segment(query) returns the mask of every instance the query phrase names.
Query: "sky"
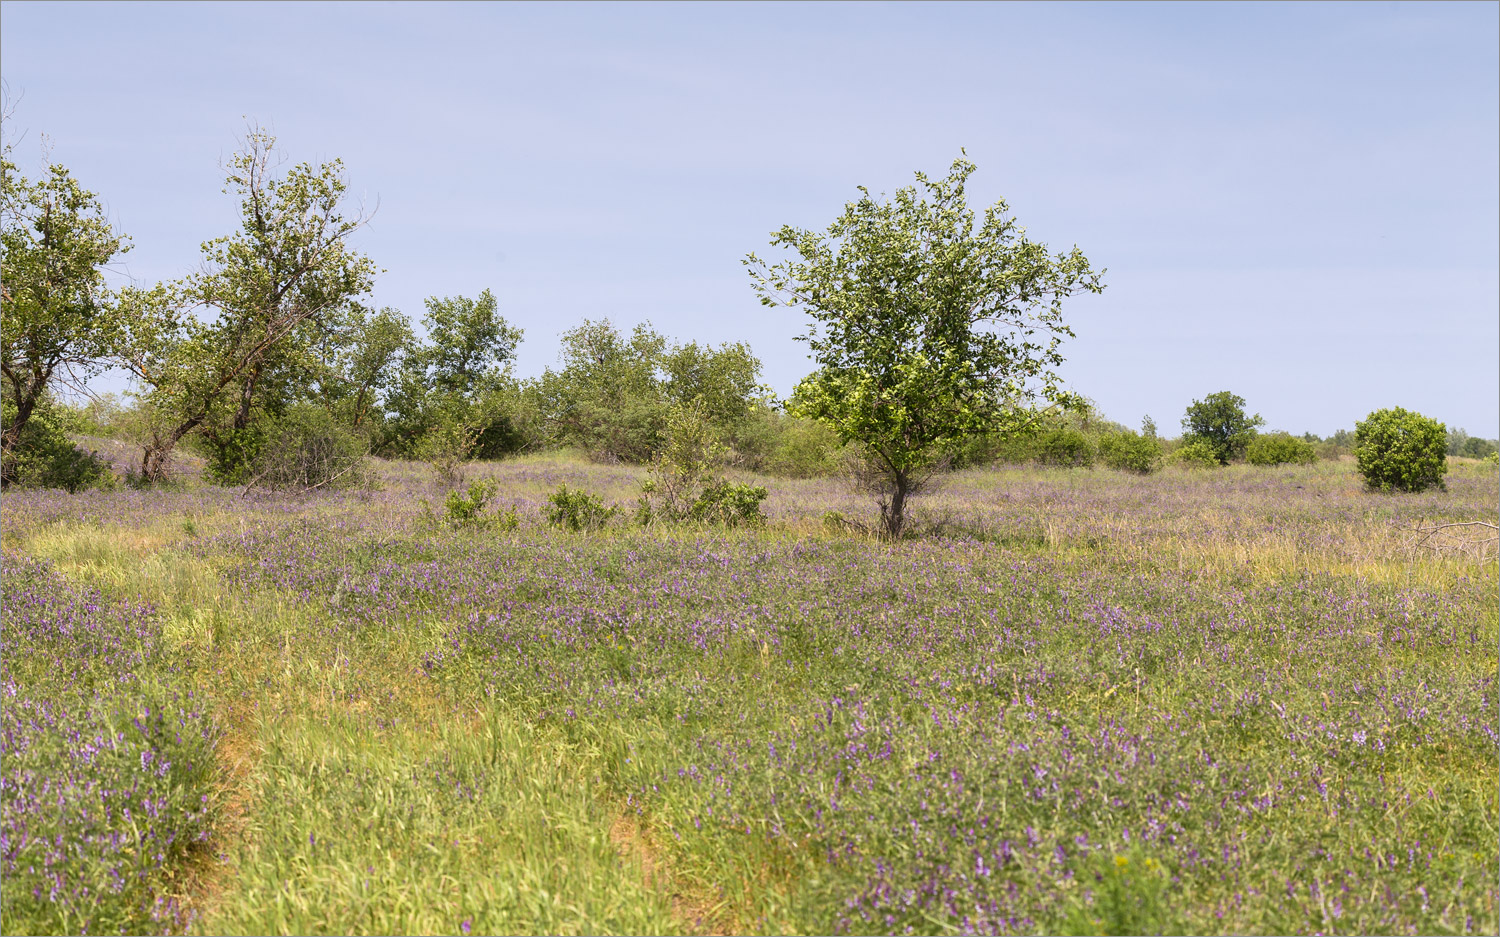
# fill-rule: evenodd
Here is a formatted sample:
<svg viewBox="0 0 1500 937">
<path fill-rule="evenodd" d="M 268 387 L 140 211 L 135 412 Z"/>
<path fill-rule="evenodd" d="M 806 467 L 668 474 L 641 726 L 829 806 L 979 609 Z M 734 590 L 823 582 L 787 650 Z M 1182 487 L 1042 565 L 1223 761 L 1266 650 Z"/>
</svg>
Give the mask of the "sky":
<svg viewBox="0 0 1500 937">
<path fill-rule="evenodd" d="M 887 194 L 912 183 L 915 170 L 941 176 L 963 149 L 978 167 L 967 188 L 975 210 L 1004 198 L 1028 236 L 1058 250 L 1077 246 L 1105 275 L 1106 291 L 1068 300 L 1064 379 L 1112 419 L 1135 427 L 1146 414 L 1172 434 L 1191 400 L 1229 389 L 1272 428 L 1327 435 L 1382 407 L 1405 406 L 1487 438 L 1500 433 L 1500 3 L 1187 4 L 697 4 L 5 3 L 0 4 L 0 73 L 15 111 L 7 131 L 24 173 L 59 161 L 100 198 L 135 247 L 114 266 L 115 281 L 148 285 L 196 270 L 202 241 L 233 232 L 239 206 L 223 189 L 222 167 L 253 123 L 273 131 L 290 162 L 343 161 L 353 198 L 375 213 L 354 244 L 383 270 L 370 300 L 421 320 L 424 298 L 494 292 L 504 317 L 525 331 L 516 366 L 523 377 L 557 365 L 560 332 L 605 317 L 626 330 L 645 320 L 676 341 L 747 342 L 763 362 L 764 380 L 783 396 L 809 371 L 804 312 L 760 306 L 741 261 L 749 251 L 776 261 L 769 235 L 784 225 L 824 231 L 862 186 Z"/>
</svg>

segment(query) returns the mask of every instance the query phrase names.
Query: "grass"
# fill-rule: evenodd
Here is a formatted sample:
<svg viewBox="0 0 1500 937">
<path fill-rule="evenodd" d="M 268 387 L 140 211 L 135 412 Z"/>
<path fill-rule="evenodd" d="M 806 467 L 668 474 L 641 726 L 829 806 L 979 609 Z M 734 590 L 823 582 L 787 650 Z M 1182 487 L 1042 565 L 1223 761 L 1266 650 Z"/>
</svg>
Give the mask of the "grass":
<svg viewBox="0 0 1500 937">
<path fill-rule="evenodd" d="M 5 548 L 52 563 L 46 590 L 96 589 L 111 602 L 148 598 L 159 645 L 136 670 L 205 699 L 218 768 L 202 779 L 216 824 L 206 844 L 165 858 L 114 928 L 220 933 L 755 932 L 1494 932 L 1497 915 L 1497 576 L 1494 556 L 1415 547 L 1409 531 L 1430 520 L 1495 520 L 1495 473 L 1456 470 L 1447 490 L 1407 498 L 1363 492 L 1347 464 L 1127 477 L 1110 472 L 1015 469 L 961 472 L 918 507 L 919 538 L 891 546 L 822 522 L 829 510 L 868 522 L 872 509 L 831 480 L 771 480 L 764 530 L 614 526 L 574 535 L 542 522 L 544 499 L 562 483 L 629 504 L 641 473 L 547 456 L 471 469 L 500 483 L 497 510 L 516 509 L 518 530 L 445 531 L 424 523 L 417 498 L 435 496 L 413 466 L 383 465 L 383 492 L 298 499 L 200 489 L 102 496 L 6 495 Z M 5 932 L 77 930 L 77 921 L 25 902 L 6 876 Z M 51 660 L 57 642 L 16 655 L 7 603 L 7 680 L 38 700 L 63 690 L 12 660 Z M 7 787 L 6 821 L 21 815 Z M 7 555 L 6 589 L 20 582 Z"/>
</svg>

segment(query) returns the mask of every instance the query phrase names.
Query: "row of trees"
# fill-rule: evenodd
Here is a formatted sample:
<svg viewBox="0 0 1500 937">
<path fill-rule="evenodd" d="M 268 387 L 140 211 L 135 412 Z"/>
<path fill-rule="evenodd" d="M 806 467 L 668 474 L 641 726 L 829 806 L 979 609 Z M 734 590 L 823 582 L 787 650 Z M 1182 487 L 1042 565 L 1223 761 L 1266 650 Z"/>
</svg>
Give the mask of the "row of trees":
<svg viewBox="0 0 1500 937">
<path fill-rule="evenodd" d="M 364 453 L 427 459 L 451 482 L 461 462 L 550 445 L 576 446 L 606 461 L 660 462 L 675 427 L 692 426 L 705 451 L 736 453 L 746 467 L 805 473 L 844 464 L 878 498 L 884 534 L 900 537 L 911 498 L 953 465 L 1037 451 L 1046 462 L 1079 464 L 1092 425 L 1088 458 L 1136 471 L 1154 470 L 1164 451 L 1149 420 L 1140 434 L 1104 421 L 1060 384 L 1067 298 L 1105 287 L 1078 248 L 1055 253 L 1027 238 L 1002 200 L 976 216 L 964 194 L 975 165 L 960 157 L 943 180 L 922 175 L 889 200 L 862 193 L 824 233 L 784 227 L 771 240 L 794 256 L 773 264 L 750 253 L 744 261 L 762 303 L 804 308 L 810 319 L 806 340 L 816 367 L 781 409 L 759 383 L 759 363 L 746 345 L 677 344 L 644 325 L 625 336 L 607 321 L 588 321 L 564 334 L 560 367 L 524 382 L 511 373 L 522 332 L 502 318 L 493 294 L 427 299 L 421 340 L 401 312 L 369 303 L 377 267 L 350 243 L 368 217 L 347 207 L 342 163 L 298 164 L 284 172 L 273 136 L 253 129 L 226 168 L 226 190 L 240 199 L 239 229 L 204 244 L 198 271 L 177 281 L 110 292 L 101 272 L 130 242 L 110 227 L 96 197 L 54 164 L 39 183 L 24 179 L 5 150 L 3 209 L 5 472 L 10 481 L 24 462 L 28 427 L 58 384 L 76 385 L 107 365 L 124 368 L 135 382 L 130 420 L 141 449 L 135 476 L 159 481 L 185 439 L 205 453 L 211 478 L 224 483 L 325 485 L 347 476 Z M 1260 435 L 1241 398 L 1222 391 L 1188 407 L 1178 454 L 1209 463 L 1307 461 L 1312 445 L 1284 434 Z"/>
<path fill-rule="evenodd" d="M 586 321 L 564 335 L 560 367 L 533 381 L 518 381 L 510 370 L 523 334 L 500 315 L 494 295 L 433 297 L 426 300 L 422 340 L 399 310 L 373 307 L 368 300 L 377 268 L 350 244 L 367 217 L 346 208 L 347 186 L 340 161 L 282 171 L 274 137 L 255 129 L 227 165 L 226 189 L 240 200 L 239 230 L 203 244 L 200 270 L 175 282 L 110 291 L 103 272 L 130 244 L 110 226 L 99 200 L 56 164 L 39 183 L 26 180 L 5 150 L 3 220 L 4 256 L 4 451 L 7 481 L 15 480 L 31 421 L 60 387 L 78 389 L 105 367 L 123 367 L 134 381 L 128 424 L 141 449 L 134 475 L 147 482 L 165 478 L 172 455 L 185 440 L 207 456 L 211 478 L 230 484 L 265 477 L 289 438 L 342 437 L 383 456 L 423 458 L 445 466 L 546 445 L 577 446 L 602 459 L 647 462 L 660 447 L 673 411 L 690 406 L 755 461 L 773 463 L 783 436 L 827 438 L 779 414 L 759 380 L 760 363 L 745 344 L 677 344 L 644 324 L 626 336 L 606 321 Z M 320 450 L 350 454 L 360 447 L 346 444 Z"/>
</svg>

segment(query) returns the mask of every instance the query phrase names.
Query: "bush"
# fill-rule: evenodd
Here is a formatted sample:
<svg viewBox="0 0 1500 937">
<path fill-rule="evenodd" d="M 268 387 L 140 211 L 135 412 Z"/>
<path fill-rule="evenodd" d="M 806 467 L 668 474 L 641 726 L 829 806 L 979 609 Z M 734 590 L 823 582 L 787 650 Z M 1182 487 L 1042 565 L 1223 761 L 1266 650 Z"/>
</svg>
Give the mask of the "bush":
<svg viewBox="0 0 1500 937">
<path fill-rule="evenodd" d="M 605 507 L 601 498 L 580 490 L 570 491 L 565 484 L 548 499 L 550 506 L 545 511 L 548 523 L 576 532 L 593 531 L 603 528 L 620 510 L 617 506 Z"/>
<path fill-rule="evenodd" d="M 1443 424 L 1415 412 L 1396 407 L 1373 412 L 1355 426 L 1355 452 L 1358 468 L 1369 488 L 1386 491 L 1393 490 L 1416 492 L 1432 487 L 1444 488 L 1443 476 L 1447 470 L 1447 433 Z"/>
<path fill-rule="evenodd" d="M 368 450 L 364 437 L 340 424 L 323 407 L 306 404 L 292 407 L 271 425 L 250 465 L 251 474 L 246 483 L 276 490 L 307 491 L 324 488 L 341 489 L 357 485 L 365 479 L 364 458 Z"/>
<path fill-rule="evenodd" d="M 724 479 L 706 486 L 691 509 L 691 517 L 696 520 L 732 527 L 744 525 L 759 526 L 764 524 L 765 517 L 760 510 L 760 504 L 769 495 L 765 487 L 730 483 Z"/>
<path fill-rule="evenodd" d="M 1269 466 L 1284 464 L 1313 464 L 1317 459 L 1317 451 L 1312 443 L 1293 437 L 1286 433 L 1277 433 L 1268 435 L 1258 436 L 1249 443 L 1246 452 L 1246 459 L 1251 464 Z"/>
<path fill-rule="evenodd" d="M 1221 464 L 1214 448 L 1210 443 L 1203 439 L 1189 438 L 1171 454 L 1170 459 L 1173 463 L 1189 469 L 1218 468 Z"/>
<path fill-rule="evenodd" d="M 14 448 L 0 468 L 0 482 L 6 485 L 16 484 L 22 487 L 63 489 L 71 493 L 92 488 L 111 490 L 119 487 L 119 479 L 112 473 L 109 462 L 94 452 L 80 449 L 69 440 L 58 416 L 50 403 L 45 401 L 38 405 L 22 430 Z M 16 414 L 15 405 L 5 400 L 3 411 L 3 423 L 8 426 Z"/>
<path fill-rule="evenodd" d="M 1063 426 L 1050 430 L 1041 436 L 1037 450 L 1037 460 L 1046 465 L 1089 468 L 1093 466 L 1096 456 L 1095 446 L 1082 431 L 1067 426 Z"/>
<path fill-rule="evenodd" d="M 1162 457 L 1160 441 L 1153 436 L 1143 436 L 1129 430 L 1104 435 L 1100 440 L 1097 449 L 1100 460 L 1110 468 L 1142 474 L 1149 474 L 1158 468 Z"/>
<path fill-rule="evenodd" d="M 470 483 L 466 494 L 455 489 L 448 492 L 445 498 L 446 525 L 454 529 L 494 527 L 504 530 L 515 530 L 519 524 L 519 519 L 513 506 L 502 512 L 498 511 L 486 516 L 483 511 L 497 491 L 497 483 L 493 480 L 475 480 Z"/>
<path fill-rule="evenodd" d="M 792 416 L 764 407 L 757 407 L 745 421 L 734 431 L 732 443 L 736 464 L 755 472 L 795 478 L 809 478 L 838 474 L 841 469 L 838 457 L 841 446 L 836 433 L 825 424 Z"/>
</svg>

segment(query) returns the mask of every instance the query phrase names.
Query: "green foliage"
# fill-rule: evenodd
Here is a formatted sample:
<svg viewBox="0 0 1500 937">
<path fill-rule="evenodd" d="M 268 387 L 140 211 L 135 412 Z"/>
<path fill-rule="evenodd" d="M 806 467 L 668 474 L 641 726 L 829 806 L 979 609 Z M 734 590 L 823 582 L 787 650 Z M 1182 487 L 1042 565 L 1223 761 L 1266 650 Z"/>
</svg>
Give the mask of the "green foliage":
<svg viewBox="0 0 1500 937">
<path fill-rule="evenodd" d="M 19 430 L 15 445 L 0 454 L 0 482 L 7 486 L 14 484 L 21 487 L 62 489 L 72 493 L 87 489 L 113 490 L 119 487 L 119 480 L 113 473 L 108 462 L 96 453 L 74 446 L 63 426 L 69 421 L 66 411 L 56 412 L 50 399 L 44 396 L 35 407 L 31 419 Z M 17 408 L 8 396 L 0 406 L 5 426 L 12 426 Z"/>
<path fill-rule="evenodd" d="M 599 461 L 647 462 L 660 444 L 670 409 L 656 374 L 666 347 L 666 339 L 645 324 L 637 326 L 628 340 L 607 320 L 586 322 L 562 335 L 562 371 L 545 370 L 537 385 L 541 409 L 557 443 L 581 448 Z"/>
<path fill-rule="evenodd" d="M 740 466 L 759 473 L 795 478 L 810 478 L 837 474 L 842 468 L 838 456 L 841 446 L 836 432 L 824 423 L 790 415 L 769 406 L 757 406 L 733 435 L 733 450 Z"/>
<path fill-rule="evenodd" d="M 723 479 L 718 479 L 705 486 L 691 507 L 690 514 L 692 520 L 729 527 L 748 526 L 763 526 L 766 517 L 760 512 L 760 505 L 768 495 L 767 489 L 762 486 L 732 483 Z"/>
<path fill-rule="evenodd" d="M 665 349 L 659 369 L 665 376 L 662 391 L 666 399 L 678 407 L 692 405 L 700 408 L 708 421 L 726 436 L 732 435 L 751 415 L 753 398 L 763 389 L 757 385 L 761 364 L 745 343 L 726 343 L 717 348 L 690 343 Z"/>
<path fill-rule="evenodd" d="M 473 395 L 492 385 L 500 379 L 523 336 L 523 330 L 512 326 L 499 314 L 496 300 L 490 290 L 484 290 L 476 300 L 463 297 L 440 298 L 431 296 L 425 301 L 427 313 L 424 319 L 430 344 L 414 354 L 417 365 L 425 369 L 427 379 L 436 390 Z"/>
<path fill-rule="evenodd" d="M 1101 435 L 1097 448 L 1099 459 L 1110 468 L 1142 474 L 1149 474 L 1159 468 L 1162 458 L 1162 446 L 1153 433 L 1144 435 L 1126 430 Z"/>
<path fill-rule="evenodd" d="M 362 483 L 367 479 L 363 461 L 369 449 L 365 438 L 337 421 L 326 409 L 310 404 L 300 404 L 292 406 L 279 418 L 269 424 L 249 469 L 250 474 L 245 483 L 278 490 L 310 491 L 320 489 L 345 489 Z"/>
<path fill-rule="evenodd" d="M 120 339 L 120 311 L 103 279 L 103 267 L 131 248 L 127 237 L 114 231 L 97 196 L 81 187 L 65 167 L 53 163 L 42 180 L 32 183 L 19 172 L 7 143 L 0 159 L 0 296 L 5 311 L 0 318 L 0 378 L 15 409 L 0 433 L 0 449 L 12 450 L 43 396 L 58 377 L 78 384 L 100 370 Z"/>
<path fill-rule="evenodd" d="M 251 429 L 253 422 L 275 417 L 321 373 L 319 350 L 328 334 L 326 326 L 371 288 L 376 269 L 369 259 L 352 250 L 349 241 L 365 219 L 345 216 L 340 208 L 348 188 L 339 159 L 317 167 L 299 163 L 278 177 L 276 139 L 264 130 L 251 129 L 243 151 L 229 160 L 225 191 L 235 191 L 242 201 L 239 231 L 204 243 L 202 271 L 177 282 L 123 292 L 121 301 L 123 330 L 117 360 L 143 386 L 151 408 L 162 417 L 161 426 L 146 443 L 140 473 L 150 479 L 161 477 L 171 451 L 186 434 L 200 431 L 215 444 L 216 477 L 238 480 L 263 443 Z"/>
<path fill-rule="evenodd" d="M 1060 342 L 1073 333 L 1061 320 L 1062 300 L 1080 291 L 1101 292 L 1101 279 L 1078 249 L 1050 256 L 1045 246 L 1027 239 L 1002 200 L 986 210 L 979 226 L 965 199 L 965 184 L 975 165 L 960 157 L 943 180 L 915 174 L 924 196 L 914 187 L 901 188 L 892 200 L 875 200 L 866 189 L 823 234 L 785 226 L 773 236 L 772 245 L 793 249 L 800 258 L 772 265 L 751 254 L 744 259 L 763 304 L 805 307 L 813 321 L 806 337 L 819 369 L 800 383 L 789 407 L 790 413 L 828 423 L 845 443 L 857 443 L 865 454 L 860 480 L 880 499 L 886 535 L 898 538 L 905 523 L 905 501 L 950 460 L 952 448 L 970 434 L 998 431 L 1023 419 L 1020 412 L 1037 400 L 1063 397 L 1054 368 L 1061 364 Z"/>
<path fill-rule="evenodd" d="M 448 466 L 438 470 L 442 477 L 452 480 L 457 464 L 472 459 L 497 459 L 521 450 L 535 442 L 526 426 L 524 393 L 509 371 L 523 333 L 500 316 L 495 298 L 487 289 L 477 299 L 428 297 L 424 322 L 429 341 L 422 345 L 407 341 L 399 369 L 395 369 L 383 401 L 386 414 L 374 434 L 376 450 L 391 456 L 412 456 Z"/>
<path fill-rule="evenodd" d="M 1219 465 L 1228 465 L 1230 460 L 1243 456 L 1258 427 L 1264 424 L 1263 418 L 1258 415 L 1247 416 L 1244 411 L 1244 399 L 1227 391 L 1221 391 L 1209 395 L 1201 401 L 1196 400 L 1187 408 L 1182 424 L 1185 439 L 1197 439 L 1207 443 Z"/>
<path fill-rule="evenodd" d="M 1050 430 L 1041 435 L 1037 443 L 1037 461 L 1045 465 L 1065 467 L 1092 468 L 1096 457 L 1096 451 L 1093 443 L 1084 433 L 1070 426 L 1061 426 Z"/>
<path fill-rule="evenodd" d="M 665 441 L 653 462 L 649 477 L 643 482 L 636 514 L 638 523 L 647 525 L 660 521 L 694 521 L 727 526 L 758 525 L 765 521 L 758 507 L 768 494 L 764 487 L 730 483 L 719 474 L 727 451 L 703 401 L 696 401 L 690 405 L 673 407 L 668 422 Z"/>
<path fill-rule="evenodd" d="M 1170 461 L 1174 464 L 1191 469 L 1204 469 L 1220 467 L 1221 463 L 1215 450 L 1209 441 L 1199 438 L 1187 438 L 1170 456 Z"/>
<path fill-rule="evenodd" d="M 545 510 L 546 518 L 551 525 L 564 528 L 574 532 L 587 532 L 602 529 L 619 511 L 618 506 L 605 507 L 601 498 L 581 490 L 570 490 L 563 485 L 548 498 L 549 506 Z"/>
<path fill-rule="evenodd" d="M 446 495 L 444 504 L 446 525 L 453 529 L 496 527 L 502 530 L 515 530 L 519 525 L 519 519 L 513 506 L 502 512 L 494 512 L 486 517 L 484 510 L 498 490 L 498 484 L 492 479 L 470 481 L 466 493 L 451 489 Z"/>
<path fill-rule="evenodd" d="M 351 303 L 329 331 L 327 346 L 316 381 L 316 399 L 329 409 L 340 422 L 356 430 L 377 431 L 385 422 L 383 398 L 390 395 L 400 378 L 402 368 L 415 348 L 415 340 L 408 322 L 398 310 L 387 307 L 372 314 L 363 304 Z"/>
<path fill-rule="evenodd" d="M 1263 435 L 1258 435 L 1251 441 L 1246 450 L 1246 461 L 1255 465 L 1271 466 L 1285 464 L 1298 464 L 1309 465 L 1317 461 L 1317 452 L 1313 443 L 1296 437 L 1284 432 Z"/>
<path fill-rule="evenodd" d="M 1443 476 L 1447 471 L 1447 436 L 1444 424 L 1415 412 L 1396 407 L 1374 411 L 1355 426 L 1355 453 L 1359 471 L 1370 489 L 1418 492 L 1431 487 L 1444 488 Z"/>
<path fill-rule="evenodd" d="M 1478 459 L 1484 459 L 1497 452 L 1497 447 L 1494 442 L 1476 437 L 1469 437 L 1465 441 L 1458 455 L 1469 458 Z"/>
<path fill-rule="evenodd" d="M 536 416 L 549 427 L 554 442 L 583 449 L 600 462 L 648 463 L 663 443 L 673 408 L 696 407 L 722 438 L 738 434 L 751 418 L 760 364 L 747 345 L 736 343 L 714 347 L 695 344 L 674 345 L 647 324 L 638 325 L 627 339 L 607 320 L 586 322 L 562 335 L 561 371 L 546 370 L 535 387 Z"/>
</svg>

